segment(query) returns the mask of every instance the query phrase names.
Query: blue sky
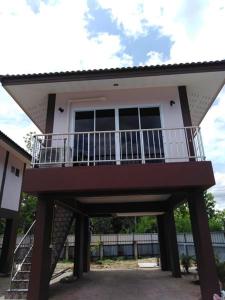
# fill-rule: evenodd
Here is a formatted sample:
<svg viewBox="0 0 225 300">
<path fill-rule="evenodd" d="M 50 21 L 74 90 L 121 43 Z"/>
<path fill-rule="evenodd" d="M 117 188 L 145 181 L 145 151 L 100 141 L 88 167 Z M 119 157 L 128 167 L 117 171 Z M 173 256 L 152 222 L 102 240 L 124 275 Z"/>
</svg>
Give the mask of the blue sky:
<svg viewBox="0 0 225 300">
<path fill-rule="evenodd" d="M 0 0 L 0 27 L 5 29 L 1 31 L 0 42 L 0 74 L 48 72 L 85 69 L 134 66 L 144 65 L 225 59 L 225 42 L 223 38 L 225 25 L 225 0 L 122 0 L 60 0 Z M 214 191 L 219 207 L 225 207 L 225 141 L 224 137 L 225 127 L 225 88 L 223 90 L 201 124 L 203 137 L 207 158 L 213 161 L 214 168 L 217 184 Z M 23 137 L 28 131 L 38 131 L 29 119 L 4 90 L 0 86 L 0 129 L 24 147 Z"/>
</svg>

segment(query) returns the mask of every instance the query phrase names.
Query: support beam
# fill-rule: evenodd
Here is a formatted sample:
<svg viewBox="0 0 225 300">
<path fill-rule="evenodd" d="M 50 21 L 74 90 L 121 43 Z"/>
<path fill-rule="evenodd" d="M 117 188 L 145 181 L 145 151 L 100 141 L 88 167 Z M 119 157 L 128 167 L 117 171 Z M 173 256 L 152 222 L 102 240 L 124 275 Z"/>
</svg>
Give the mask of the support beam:
<svg viewBox="0 0 225 300">
<path fill-rule="evenodd" d="M 94 215 L 94 214 L 98 215 L 106 214 L 111 213 L 109 214 L 116 213 L 129 213 L 135 212 L 133 213 L 140 212 L 164 212 L 168 210 L 169 209 L 169 205 L 168 201 L 160 201 L 144 202 L 140 202 L 136 201 L 138 202 L 116 203 L 108 203 L 84 204 L 83 207 L 83 211 L 85 211 L 89 216 L 89 214 Z M 107 202 L 107 197 L 106 200 Z"/>
<path fill-rule="evenodd" d="M 78 214 L 76 217 L 75 228 L 75 239 L 74 258 L 74 264 L 73 275 L 77 277 L 78 278 L 82 277 L 83 269 L 83 259 L 84 233 L 84 216 Z"/>
<path fill-rule="evenodd" d="M 51 133 L 53 132 L 54 120 L 55 103 L 56 101 L 56 94 L 49 94 L 48 96 L 47 113 L 46 124 L 45 129 L 45 133 Z"/>
<path fill-rule="evenodd" d="M 48 293 L 50 276 L 51 254 L 51 238 L 53 215 L 53 209 L 54 201 L 45 201 L 44 197 L 38 199 L 37 212 L 35 228 L 34 244 L 32 254 L 32 262 L 30 278 L 29 286 L 28 291 L 28 300 L 48 300 Z"/>
<path fill-rule="evenodd" d="M 181 277 L 180 264 L 179 260 L 179 256 L 177 240 L 176 229 L 173 210 L 169 210 L 166 214 L 166 225 L 168 229 L 168 236 L 167 241 L 169 249 L 170 263 L 172 274 L 173 277 L 177 278 Z"/>
<path fill-rule="evenodd" d="M 209 300 L 213 299 L 213 294 L 215 293 L 219 294 L 220 290 L 219 285 L 214 256 L 213 250 L 209 228 L 207 215 L 206 210 L 205 202 L 202 191 L 194 191 L 189 194 L 189 198 L 188 201 L 191 221 L 195 248 L 199 275 L 201 291 L 203 300 Z"/>
<path fill-rule="evenodd" d="M 84 238 L 83 255 L 83 271 L 85 272 L 89 272 L 90 270 L 90 247 L 91 237 L 90 226 L 90 222 L 88 217 L 84 217 L 84 235 L 83 240 Z"/>
<path fill-rule="evenodd" d="M 17 230 L 18 218 L 16 217 L 12 219 L 6 219 L 5 229 L 4 234 L 2 247 L 0 261 L 0 273 L 9 274 L 11 270 L 12 263 L 14 250 L 15 249 Z"/>
<path fill-rule="evenodd" d="M 170 263 L 169 251 L 168 246 L 167 237 L 166 218 L 166 216 L 164 215 L 159 215 L 158 217 L 157 215 L 158 233 L 158 238 L 159 242 L 160 254 L 161 270 L 163 271 L 167 271 L 171 270 Z"/>
</svg>

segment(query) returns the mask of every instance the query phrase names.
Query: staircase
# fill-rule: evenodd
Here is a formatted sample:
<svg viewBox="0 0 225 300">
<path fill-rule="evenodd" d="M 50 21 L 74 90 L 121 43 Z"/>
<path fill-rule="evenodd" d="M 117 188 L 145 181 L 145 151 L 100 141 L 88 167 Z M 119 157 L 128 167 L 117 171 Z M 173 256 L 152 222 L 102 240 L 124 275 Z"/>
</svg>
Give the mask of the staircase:
<svg viewBox="0 0 225 300">
<path fill-rule="evenodd" d="M 13 263 L 12 267 L 11 276 L 10 287 L 6 294 L 6 299 L 26 299 L 28 289 L 29 279 L 31 267 L 31 260 L 34 237 L 35 224 L 36 222 L 35 220 L 16 248 L 14 252 Z"/>
<path fill-rule="evenodd" d="M 34 233 L 36 220 L 33 223 L 16 248 L 14 252 L 13 264 L 12 268 L 10 286 L 9 290 L 5 294 L 6 299 L 26 299 L 27 295 L 29 282 L 31 267 L 31 261 L 34 238 Z M 54 215 L 52 233 L 51 241 L 52 247 L 52 255 L 50 265 L 50 274 L 49 283 L 51 279 L 63 248 L 68 234 L 74 219 L 74 213 L 70 210 L 58 205 L 54 205 Z M 58 274 L 54 274 L 54 278 L 56 278 Z"/>
</svg>

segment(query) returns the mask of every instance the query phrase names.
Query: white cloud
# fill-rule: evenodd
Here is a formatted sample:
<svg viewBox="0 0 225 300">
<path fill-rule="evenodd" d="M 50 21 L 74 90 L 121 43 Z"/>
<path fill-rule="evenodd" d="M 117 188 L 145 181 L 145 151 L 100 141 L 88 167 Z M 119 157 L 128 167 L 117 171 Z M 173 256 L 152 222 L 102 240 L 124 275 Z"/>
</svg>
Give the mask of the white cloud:
<svg viewBox="0 0 225 300">
<path fill-rule="evenodd" d="M 13 0 L 0 0 L 2 5 L 0 5 L 0 27 L 5 29 L 1 31 L 0 66 L 1 66 L 0 73 L 12 73 L 43 72 L 69 70 L 74 70 L 82 68 L 99 68 L 125 66 L 132 64 L 132 58 L 126 55 L 119 36 L 107 34 L 100 34 L 96 37 L 90 37 L 87 27 L 89 16 L 89 10 L 87 5 L 87 1 L 81 0 L 74 1 L 72 0 L 59 1 L 53 6 L 41 2 L 39 12 L 35 14 L 27 4 L 25 0 L 11 1 Z"/>
<path fill-rule="evenodd" d="M 50 5 L 40 2 L 39 13 L 34 13 L 25 0 L 0 0 L 0 26 L 1 30 L 0 41 L 1 45 L 0 50 L 0 74 L 14 74 L 63 71 L 82 69 L 119 67 L 132 65 L 132 57 L 126 54 L 119 36 L 106 33 L 91 37 L 87 29 L 87 24 L 90 17 L 87 1 L 83 0 L 73 0 L 55 1 L 55 4 Z M 30 131 L 39 131 L 28 120 L 26 115 L 0 86 L 0 129 L 6 133 L 18 143 L 24 147 L 23 136 Z"/>
<path fill-rule="evenodd" d="M 148 57 L 147 61 L 143 64 L 145 65 L 159 65 L 167 61 L 163 59 L 163 53 L 160 53 L 155 51 L 151 51 L 147 53 L 147 57 Z"/>
<path fill-rule="evenodd" d="M 151 34 L 151 29 L 157 27 L 162 35 L 170 37 L 172 44 L 170 51 L 170 60 L 167 62 L 177 62 L 196 61 L 222 59 L 225 58 L 225 40 L 223 39 L 225 24 L 225 0 L 170 0 L 172 1 L 162 0 L 153 1 L 145 0 L 135 0 L 131 1 L 127 0 L 122 1 L 98 0 L 99 5 L 111 13 L 111 17 L 124 32 L 127 36 L 136 38 L 143 35 Z"/>
<path fill-rule="evenodd" d="M 224 172 L 216 172 L 214 173 L 216 182 L 216 186 L 213 187 L 208 191 L 212 192 L 215 198 L 217 203 L 216 207 L 219 209 L 225 209 L 225 169 L 224 167 Z"/>
<path fill-rule="evenodd" d="M 224 115 L 225 109 L 225 87 L 218 97 L 216 102 L 211 108 L 205 117 L 201 124 L 203 140 L 206 151 L 206 157 L 211 160 L 224 165 L 225 167 L 225 155 L 224 151 L 225 147 L 225 119 Z"/>
</svg>

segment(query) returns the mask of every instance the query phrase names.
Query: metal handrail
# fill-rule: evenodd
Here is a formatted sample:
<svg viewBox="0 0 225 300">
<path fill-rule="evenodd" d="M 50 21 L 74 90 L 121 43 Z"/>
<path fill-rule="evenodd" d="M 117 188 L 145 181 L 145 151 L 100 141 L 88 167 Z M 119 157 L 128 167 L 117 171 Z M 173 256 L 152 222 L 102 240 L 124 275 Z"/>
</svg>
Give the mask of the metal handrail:
<svg viewBox="0 0 225 300">
<path fill-rule="evenodd" d="M 33 244 L 31 244 L 30 243 L 29 248 L 25 255 L 22 256 L 22 258 L 18 258 L 17 255 L 18 250 L 22 247 L 21 246 L 25 240 L 29 235 L 30 234 L 32 229 L 33 229 L 36 222 L 36 219 L 31 225 L 28 230 L 19 243 L 16 248 L 13 255 L 12 263 L 12 267 L 10 277 L 10 291 L 11 289 L 13 280 L 15 279 L 17 274 L 18 274 L 19 270 L 20 269 L 16 269 L 16 265 L 20 265 L 22 266 L 25 260 L 29 254 L 33 246 Z"/>
<path fill-rule="evenodd" d="M 114 130 L 96 131 L 85 131 L 83 132 L 79 131 L 73 132 L 67 133 L 69 132 L 59 133 L 55 133 L 37 134 L 33 135 L 33 138 L 47 136 L 65 136 L 65 135 L 69 136 L 73 136 L 79 134 L 92 134 L 107 133 L 111 133 L 130 132 L 135 132 L 140 131 L 138 132 L 149 131 L 168 131 L 172 130 L 189 129 L 200 129 L 200 127 L 198 126 L 187 126 L 183 127 L 179 127 L 159 128 L 152 128 L 146 129 L 148 128 L 142 129 L 132 129 L 118 130 Z"/>
<path fill-rule="evenodd" d="M 36 222 L 36 220 L 33 221 L 35 222 L 33 222 L 28 230 L 19 243 L 14 251 L 14 255 L 15 254 L 21 245 L 22 243 L 28 235 L 31 230 Z"/>
<path fill-rule="evenodd" d="M 205 156 L 200 129 L 198 126 L 186 126 L 188 127 L 160 128 L 103 131 L 91 131 L 67 133 L 50 133 L 42 135 L 40 134 L 34 136 L 32 162 L 32 166 L 56 164 L 60 164 L 63 166 L 68 166 L 72 164 L 94 164 L 112 162 L 118 164 L 125 161 L 129 162 L 134 161 L 144 164 L 148 161 L 155 160 L 168 162 L 172 161 L 193 159 L 200 160 L 205 160 Z"/>
</svg>

